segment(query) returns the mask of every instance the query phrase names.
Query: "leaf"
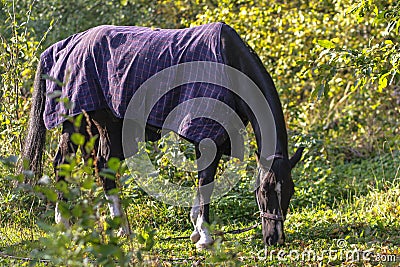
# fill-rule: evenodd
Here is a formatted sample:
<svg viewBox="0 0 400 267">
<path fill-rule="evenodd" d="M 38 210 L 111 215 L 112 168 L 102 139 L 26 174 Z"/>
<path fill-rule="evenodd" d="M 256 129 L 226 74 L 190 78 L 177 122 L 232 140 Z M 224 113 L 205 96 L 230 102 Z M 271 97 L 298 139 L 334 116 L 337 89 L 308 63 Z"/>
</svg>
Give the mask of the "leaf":
<svg viewBox="0 0 400 267">
<path fill-rule="evenodd" d="M 71 216 L 71 214 L 68 207 L 66 203 L 62 201 L 58 202 L 58 208 L 62 216 L 62 217 L 66 218 L 70 218 Z"/>
<path fill-rule="evenodd" d="M 99 174 L 100 176 L 111 180 L 115 180 L 115 178 L 116 172 L 111 169 L 107 168 L 103 169 L 102 169 L 101 173 L 100 171 Z"/>
<path fill-rule="evenodd" d="M 88 190 L 92 188 L 94 184 L 94 181 L 92 177 L 89 177 L 83 181 L 82 186 L 83 188 Z"/>
<path fill-rule="evenodd" d="M 64 181 L 59 181 L 58 183 L 57 181 L 56 188 L 56 189 L 63 193 L 63 194 L 67 194 L 69 191 L 67 183 Z"/>
<path fill-rule="evenodd" d="M 74 124 L 74 125 L 76 128 L 80 128 L 83 116 L 83 113 L 79 114 L 79 115 L 75 117 Z"/>
<path fill-rule="evenodd" d="M 117 172 L 121 164 L 120 160 L 117 158 L 113 157 L 109 159 L 107 163 L 107 167 L 111 169 L 116 172 Z"/>
<path fill-rule="evenodd" d="M 49 188 L 41 187 L 36 187 L 36 191 L 41 192 L 43 193 L 50 202 L 56 202 L 58 198 L 58 196 L 55 190 Z"/>
<path fill-rule="evenodd" d="M 48 80 L 49 80 L 56 83 L 59 87 L 63 87 L 65 84 L 57 79 L 48 75 L 44 74 L 42 76 L 43 79 Z"/>
<path fill-rule="evenodd" d="M 73 216 L 78 217 L 78 218 L 82 216 L 83 212 L 81 205 L 76 205 L 72 210 L 71 212 Z"/>
<path fill-rule="evenodd" d="M 141 244 L 145 244 L 146 240 L 143 236 L 142 234 L 138 234 L 137 237 L 138 242 Z"/>
<path fill-rule="evenodd" d="M 100 252 L 102 256 L 109 256 L 119 254 L 121 253 L 120 248 L 114 245 L 110 244 L 104 244 L 100 246 L 99 252 Z"/>
<path fill-rule="evenodd" d="M 393 45 L 393 42 L 390 40 L 386 40 L 383 42 L 387 45 Z"/>
<path fill-rule="evenodd" d="M 340 41 L 341 40 L 337 37 L 336 37 L 332 39 L 332 42 L 335 43 L 339 43 Z"/>
<path fill-rule="evenodd" d="M 86 141 L 85 147 L 85 151 L 89 154 L 91 153 L 95 146 L 96 141 L 98 137 L 98 135 L 94 135 L 96 136 L 91 137 L 89 141 L 87 143 Z"/>
<path fill-rule="evenodd" d="M 330 85 L 327 83 L 325 83 L 324 90 L 323 89 L 323 94 L 326 100 L 327 98 L 328 100 L 328 93 L 330 89 Z"/>
<path fill-rule="evenodd" d="M 322 47 L 329 49 L 334 48 L 336 47 L 334 43 L 332 41 L 328 40 L 319 40 L 317 41 L 318 45 L 320 45 Z"/>
<path fill-rule="evenodd" d="M 55 98 L 59 98 L 61 96 L 62 92 L 60 91 L 55 91 L 51 93 L 46 94 L 48 95 L 46 96 L 51 99 Z"/>
<path fill-rule="evenodd" d="M 82 134 L 78 133 L 73 133 L 71 136 L 71 141 L 76 145 L 83 145 L 85 142 L 85 138 Z"/>
<path fill-rule="evenodd" d="M 44 221 L 39 220 L 36 222 L 39 228 L 47 232 L 52 232 L 54 229 L 55 228 L 51 225 L 44 222 Z"/>
<path fill-rule="evenodd" d="M 384 88 L 386 88 L 388 84 L 387 77 L 390 73 L 391 72 L 388 72 L 384 74 L 379 77 L 378 88 L 378 92 L 382 92 Z"/>
</svg>

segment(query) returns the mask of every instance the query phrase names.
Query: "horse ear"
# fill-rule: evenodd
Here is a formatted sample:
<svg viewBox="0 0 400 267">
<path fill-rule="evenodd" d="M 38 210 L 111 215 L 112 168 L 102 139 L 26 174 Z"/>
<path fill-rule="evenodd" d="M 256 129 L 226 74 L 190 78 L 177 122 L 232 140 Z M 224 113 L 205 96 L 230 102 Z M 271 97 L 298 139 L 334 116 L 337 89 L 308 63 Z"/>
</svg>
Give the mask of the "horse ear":
<svg viewBox="0 0 400 267">
<path fill-rule="evenodd" d="M 301 158 L 302 156 L 303 150 L 304 152 L 305 147 L 301 147 L 299 148 L 298 148 L 294 155 L 290 158 L 290 162 L 291 168 L 294 168 L 295 166 Z"/>
</svg>

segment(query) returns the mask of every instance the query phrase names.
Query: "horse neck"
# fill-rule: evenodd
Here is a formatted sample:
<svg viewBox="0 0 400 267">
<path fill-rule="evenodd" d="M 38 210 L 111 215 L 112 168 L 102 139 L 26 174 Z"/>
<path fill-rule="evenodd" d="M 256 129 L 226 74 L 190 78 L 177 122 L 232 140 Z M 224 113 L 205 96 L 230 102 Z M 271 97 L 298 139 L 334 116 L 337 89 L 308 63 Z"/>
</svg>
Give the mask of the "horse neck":
<svg viewBox="0 0 400 267">
<path fill-rule="evenodd" d="M 281 103 L 276 90 L 274 86 L 273 88 L 273 96 L 266 96 L 273 114 L 275 123 L 276 135 L 276 143 L 275 154 L 285 156 L 283 157 L 288 158 L 288 137 L 282 108 Z M 272 101 L 268 101 L 268 97 L 270 97 Z"/>
<path fill-rule="evenodd" d="M 258 87 L 261 91 L 267 101 L 271 111 L 275 123 L 276 141 L 275 147 L 274 154 L 283 156 L 284 158 L 288 158 L 288 138 L 285 121 L 281 104 L 277 91 L 271 77 L 266 71 L 262 73 L 264 75 L 258 75 Z M 249 120 L 254 130 L 256 137 L 257 145 L 258 149 L 257 150 L 259 154 L 261 154 L 263 143 L 262 145 L 261 138 L 261 131 L 257 121 L 254 115 L 251 110 L 247 107 L 247 112 Z M 263 155 L 267 157 L 272 155 Z M 260 80 L 260 76 L 262 77 Z"/>
<path fill-rule="evenodd" d="M 283 156 L 284 158 L 288 158 L 288 143 L 286 127 L 282 110 L 279 98 L 276 100 L 267 99 L 273 115 L 275 124 L 276 140 L 274 154 Z M 255 132 L 257 144 L 257 151 L 260 155 L 262 148 L 261 135 L 260 133 L 261 131 L 256 120 L 254 116 L 250 116 L 249 119 Z M 263 155 L 267 157 L 272 155 Z"/>
<path fill-rule="evenodd" d="M 252 58 L 258 67 L 257 70 L 252 73 L 251 77 L 258 87 L 264 96 L 267 101 L 273 116 L 275 124 L 276 136 L 276 140 L 275 155 L 281 155 L 285 158 L 288 158 L 288 139 L 285 120 L 284 118 L 283 111 L 280 99 L 274 83 L 270 75 L 263 66 L 261 61 L 253 51 L 253 56 Z M 257 140 L 258 152 L 261 152 L 261 140 Z M 253 121 L 252 123 L 254 129 L 254 125 L 258 123 Z M 252 116 L 251 119 L 255 119 Z M 269 154 L 264 156 L 270 156 Z"/>
<path fill-rule="evenodd" d="M 277 141 L 276 142 L 275 153 L 288 158 L 287 132 L 280 100 L 274 84 L 271 77 L 265 68 L 262 62 L 252 48 L 245 44 L 238 34 L 231 28 L 226 26 L 221 29 L 221 48 L 223 52 L 222 54 L 225 63 L 239 70 L 247 75 L 258 87 L 267 101 L 274 117 Z M 242 111 L 243 109 L 251 124 L 256 135 L 258 150 L 259 154 L 262 150 L 260 131 L 256 118 L 248 106 L 239 100 L 237 101 Z"/>
</svg>

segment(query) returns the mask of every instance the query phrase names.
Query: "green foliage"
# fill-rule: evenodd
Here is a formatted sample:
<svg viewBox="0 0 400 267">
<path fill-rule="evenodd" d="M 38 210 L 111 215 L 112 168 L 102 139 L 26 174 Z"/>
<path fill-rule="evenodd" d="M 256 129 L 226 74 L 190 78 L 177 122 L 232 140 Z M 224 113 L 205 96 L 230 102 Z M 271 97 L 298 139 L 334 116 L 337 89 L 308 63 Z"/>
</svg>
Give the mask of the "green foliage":
<svg viewBox="0 0 400 267">
<path fill-rule="evenodd" d="M 2 132 L 0 139 L 2 143 L 0 150 L 2 155 L 4 155 L 11 151 L 20 151 L 23 139 L 23 135 L 21 135 L 24 131 L 27 120 L 28 107 L 26 98 L 24 97 L 31 87 L 34 74 L 34 68 L 37 50 L 39 45 L 38 41 L 31 30 L 27 25 L 31 18 L 32 6 L 26 6 L 26 16 L 21 16 L 13 10 L 10 2 L 3 1 L 4 6 L 1 6 L 0 17 L 5 26 L 1 26 L 0 31 L 0 100 L 0 132 Z"/>
<path fill-rule="evenodd" d="M 105 215 L 106 202 L 102 192 L 96 184 L 96 180 L 93 176 L 92 166 L 83 166 L 80 157 L 76 157 L 61 167 L 68 180 L 72 185 L 68 185 L 64 182 L 59 182 L 56 186 L 52 186 L 49 178 L 45 176 L 39 180 L 39 184 L 34 187 L 22 184 L 8 190 L 1 193 L 0 210 L 5 216 L 1 218 L 1 225 L 15 225 L 20 224 L 26 227 L 33 227 L 32 231 L 39 232 L 41 236 L 37 244 L 33 243 L 28 252 L 33 259 L 39 259 L 49 261 L 56 265 L 65 264 L 69 266 L 117 266 L 125 266 L 131 261 L 132 253 L 124 251 L 122 242 L 126 239 L 118 237 L 116 233 L 122 222 L 118 218 L 112 219 Z M 54 226 L 53 221 L 54 212 L 45 212 L 43 217 L 37 217 L 31 218 L 33 214 L 42 214 L 45 202 L 53 207 L 57 200 L 57 190 L 63 193 L 68 202 L 60 201 L 59 206 L 61 214 L 66 218 L 70 219 L 73 223 L 71 229 L 65 229 L 63 225 Z M 2 173 L 10 173 L 6 180 L 0 175 L 3 185 L 7 180 L 11 183 L 20 178 L 11 174 L 15 164 L 11 159 L 2 159 Z M 14 209 L 15 205 L 10 205 L 11 202 L 23 204 L 18 209 Z M 114 167 L 120 164 L 113 159 L 110 165 Z M 32 242 L 38 238 L 31 235 L 28 240 Z M 146 250 L 150 249 L 150 245 L 146 243 Z M 15 255 L 15 251 L 10 251 L 11 255 Z M 27 226 L 26 221 L 33 224 Z M 25 214 L 23 210 L 31 211 Z M 35 201 L 40 203 L 34 206 Z M 31 202 L 31 207 L 26 205 Z"/>
<path fill-rule="evenodd" d="M 376 152 L 382 141 L 395 142 L 399 127 L 398 88 L 397 82 L 398 58 L 398 7 L 397 1 L 360 1 L 328 1 L 282 1 L 262 2 L 225 0 L 218 2 L 216 7 L 206 3 L 205 12 L 198 15 L 195 25 L 213 21 L 224 21 L 235 28 L 239 33 L 258 54 L 275 81 L 281 98 L 289 128 L 292 132 L 313 135 L 320 134 L 317 138 L 332 147 L 351 147 L 354 152 L 350 157 L 355 157 Z M 324 99 L 316 102 L 315 97 L 324 95 Z M 376 12 L 376 16 L 370 16 L 370 12 Z"/>
<path fill-rule="evenodd" d="M 329 70 L 331 73 L 326 80 L 327 83 L 336 76 L 339 69 L 348 69 L 353 70 L 353 74 L 357 79 L 357 86 L 363 89 L 374 89 L 378 85 L 377 91 L 381 92 L 389 86 L 397 85 L 398 81 L 399 55 L 397 47 L 399 39 L 398 35 L 400 24 L 400 16 L 399 18 L 400 5 L 395 1 L 383 2 L 361 1 L 348 8 L 348 13 L 355 15 L 359 25 L 368 24 L 374 26 L 367 29 L 368 43 L 352 47 L 336 38 L 334 42 L 327 40 L 318 40 L 318 44 L 325 49 L 321 53 L 319 59 L 321 69 Z M 329 63 L 324 65 L 327 61 Z"/>
<path fill-rule="evenodd" d="M 190 234 L 189 208 L 168 206 L 153 199 L 140 188 L 117 159 L 111 159 L 107 168 L 100 173 L 114 179 L 120 172 L 123 202 L 135 234 L 128 238 L 116 236 L 121 221 L 111 219 L 107 214 L 107 202 L 93 172 L 93 161 L 83 162 L 79 154 L 61 167 L 60 172 L 67 176 L 68 183 L 54 184 L 51 161 L 57 148 L 59 130 L 49 133 L 45 156 L 45 175 L 35 187 L 22 184 L 23 176 L 15 173 L 15 167 L 22 145 L 28 118 L 35 68 L 40 52 L 51 44 L 74 33 L 102 24 L 134 25 L 176 28 L 222 20 L 232 26 L 257 53 L 273 77 L 282 101 L 292 148 L 304 144 L 307 148 L 303 161 L 293 172 L 296 188 L 288 220 L 285 224 L 288 245 L 286 250 L 294 249 L 303 252 L 310 248 L 318 252 L 335 248 L 332 239 L 345 239 L 351 247 L 384 255 L 398 254 L 399 215 L 399 107 L 400 100 L 399 77 L 399 52 L 400 4 L 395 0 L 294 1 L 182 0 L 60 1 L 2 0 L 0 5 L 0 185 L 0 265 L 44 266 L 49 264 L 75 266 L 177 265 L 265 265 L 300 264 L 292 259 L 278 260 L 275 254 L 265 254 L 259 229 L 235 236 L 228 235 L 217 241 L 212 251 L 198 252 L 188 245 L 189 240 L 163 242 L 162 237 Z M 255 160 L 250 156 L 239 184 L 223 198 L 211 203 L 212 229 L 228 230 L 252 224 L 258 217 L 252 189 Z M 194 155 L 193 147 L 183 141 L 178 147 L 174 139 L 168 138 L 156 144 L 148 144 L 146 150 L 164 179 L 189 187 L 196 184 L 196 173 L 180 170 L 192 162 Z M 60 203 L 60 210 L 74 224 L 69 231 L 53 224 L 54 206 L 58 191 L 63 192 L 68 201 Z M 344 260 L 332 261 L 325 256 L 317 262 L 323 265 L 350 265 L 354 263 Z M 175 156 L 181 157 L 183 166 L 169 167 Z M 83 136 L 75 133 L 72 138 L 74 143 L 83 146 Z M 36 259 L 31 261 L 1 257 L 5 254 Z M 95 137 L 82 148 L 91 152 Z M 227 165 L 221 164 L 218 171 L 227 170 Z M 254 150 L 255 144 L 252 138 L 249 143 Z M 78 126 L 82 116 L 74 121 Z M 315 263 L 302 261 L 303 265 Z M 371 261 L 363 263 L 379 264 Z"/>
<path fill-rule="evenodd" d="M 398 51 L 399 39 L 398 35 L 400 22 L 399 12 L 400 6 L 397 1 L 357 1 L 356 3 L 347 7 L 346 16 L 351 17 L 356 21 L 346 32 L 357 33 L 344 38 L 335 37 L 330 40 L 318 40 L 318 44 L 322 49 L 318 58 L 314 63 L 314 71 L 321 75 L 321 84 L 316 91 L 319 95 L 324 94 L 326 98 L 332 99 L 337 93 L 333 86 L 346 80 L 353 81 L 347 84 L 346 89 L 336 104 L 332 100 L 330 106 L 339 105 L 344 109 L 341 120 L 336 118 L 326 128 L 336 128 L 340 131 L 351 130 L 355 139 L 356 137 L 369 152 L 376 150 L 378 145 L 383 141 L 389 140 L 393 145 L 398 139 L 399 117 L 399 98 L 398 94 L 399 72 L 399 61 L 400 55 Z M 360 42 L 360 37 L 364 37 L 364 41 Z M 342 103 L 346 103 L 345 107 Z"/>
</svg>

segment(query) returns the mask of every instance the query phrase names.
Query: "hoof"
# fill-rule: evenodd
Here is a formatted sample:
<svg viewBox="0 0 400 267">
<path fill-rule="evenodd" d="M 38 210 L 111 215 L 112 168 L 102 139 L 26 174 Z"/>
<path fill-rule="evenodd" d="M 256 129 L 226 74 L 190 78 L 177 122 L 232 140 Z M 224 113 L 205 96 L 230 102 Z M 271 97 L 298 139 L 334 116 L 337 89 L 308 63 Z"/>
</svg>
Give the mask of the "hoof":
<svg viewBox="0 0 400 267">
<path fill-rule="evenodd" d="M 200 233 L 196 230 L 194 230 L 192 234 L 191 233 L 190 238 L 193 243 L 197 243 L 200 239 Z"/>
<path fill-rule="evenodd" d="M 199 250 L 207 249 L 211 248 L 212 244 L 213 246 L 214 240 L 210 237 L 206 238 L 200 238 L 200 239 L 196 244 L 196 248 Z"/>
</svg>

